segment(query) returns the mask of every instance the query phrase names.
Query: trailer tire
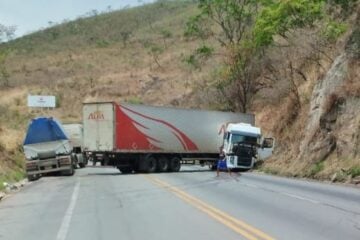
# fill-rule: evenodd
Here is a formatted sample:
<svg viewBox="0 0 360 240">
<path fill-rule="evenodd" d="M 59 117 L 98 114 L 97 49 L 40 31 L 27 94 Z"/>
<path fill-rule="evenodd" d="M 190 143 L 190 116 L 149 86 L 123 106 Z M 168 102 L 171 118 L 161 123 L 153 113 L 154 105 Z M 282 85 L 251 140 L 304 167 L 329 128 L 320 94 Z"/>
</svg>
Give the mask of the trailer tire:
<svg viewBox="0 0 360 240">
<path fill-rule="evenodd" d="M 128 174 L 132 173 L 133 170 L 132 167 L 117 167 L 119 171 L 123 174 Z"/>
<path fill-rule="evenodd" d="M 71 167 L 69 170 L 61 171 L 61 175 L 68 176 L 70 176 L 74 175 L 75 171 L 74 167 L 73 166 L 72 164 Z"/>
<path fill-rule="evenodd" d="M 27 178 L 29 182 L 34 181 L 39 179 L 40 177 L 36 175 L 28 175 Z"/>
<path fill-rule="evenodd" d="M 181 159 L 178 157 L 174 157 L 170 159 L 169 166 L 169 170 L 172 172 L 179 172 L 181 167 Z"/>
<path fill-rule="evenodd" d="M 209 165 L 209 169 L 212 171 L 218 170 L 217 169 L 217 165 L 213 164 L 211 165 Z"/>
<path fill-rule="evenodd" d="M 85 164 L 84 163 L 80 163 L 78 164 L 80 168 L 84 168 L 85 166 Z"/>
<path fill-rule="evenodd" d="M 169 162 L 167 158 L 163 156 L 162 156 L 158 158 L 157 161 L 157 171 L 160 172 L 164 172 L 168 171 L 169 167 Z"/>
<path fill-rule="evenodd" d="M 85 167 L 87 165 L 89 160 L 86 154 L 84 153 L 83 152 L 83 156 Z"/>
<path fill-rule="evenodd" d="M 152 173 L 156 171 L 157 167 L 157 160 L 154 156 L 150 155 L 147 155 L 144 159 L 142 163 L 142 165 L 141 170 L 147 173 Z"/>
</svg>

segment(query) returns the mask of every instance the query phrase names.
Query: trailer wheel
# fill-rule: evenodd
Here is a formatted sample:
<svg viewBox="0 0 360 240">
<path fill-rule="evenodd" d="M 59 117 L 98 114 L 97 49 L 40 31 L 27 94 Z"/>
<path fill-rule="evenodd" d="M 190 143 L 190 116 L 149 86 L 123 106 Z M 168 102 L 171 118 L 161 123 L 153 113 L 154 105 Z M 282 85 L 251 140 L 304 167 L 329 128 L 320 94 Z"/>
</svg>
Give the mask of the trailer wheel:
<svg viewBox="0 0 360 240">
<path fill-rule="evenodd" d="M 69 170 L 61 171 L 61 175 L 68 176 L 70 176 L 74 175 L 75 171 L 74 167 L 73 166 L 72 164 L 71 167 Z"/>
<path fill-rule="evenodd" d="M 164 172 L 168 171 L 169 167 L 169 163 L 167 158 L 163 156 L 162 156 L 158 158 L 157 161 L 157 171 L 160 172 Z"/>
<path fill-rule="evenodd" d="M 217 168 L 217 161 L 213 162 L 213 163 L 209 165 L 209 169 L 213 171 L 215 171 Z"/>
<path fill-rule="evenodd" d="M 173 172 L 179 172 L 181 167 L 181 159 L 177 157 L 174 157 L 170 159 L 170 161 L 169 170 Z"/>
<path fill-rule="evenodd" d="M 78 164 L 80 168 L 84 168 L 85 166 L 85 164 L 84 163 L 80 163 Z"/>
<path fill-rule="evenodd" d="M 149 156 L 146 156 L 143 162 L 141 170 L 142 170 L 147 173 L 152 173 L 156 171 L 157 167 L 157 162 L 156 158 L 151 155 L 147 155 Z"/>
<path fill-rule="evenodd" d="M 40 178 L 39 176 L 35 175 L 28 175 L 27 178 L 29 182 L 34 181 Z"/>
<path fill-rule="evenodd" d="M 132 173 L 133 170 L 132 167 L 117 167 L 122 174 L 128 174 Z"/>
<path fill-rule="evenodd" d="M 85 167 L 87 165 L 89 160 L 86 154 L 84 153 L 83 152 L 83 156 Z"/>
</svg>

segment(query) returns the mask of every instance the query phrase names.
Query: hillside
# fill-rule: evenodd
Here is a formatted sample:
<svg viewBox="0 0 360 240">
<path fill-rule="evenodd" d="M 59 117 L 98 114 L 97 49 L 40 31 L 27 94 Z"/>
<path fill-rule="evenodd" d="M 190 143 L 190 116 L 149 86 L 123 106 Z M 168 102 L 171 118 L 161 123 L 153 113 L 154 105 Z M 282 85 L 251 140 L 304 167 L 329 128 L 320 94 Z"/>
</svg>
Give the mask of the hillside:
<svg viewBox="0 0 360 240">
<path fill-rule="evenodd" d="M 160 1 L 153 4 L 97 15 L 60 24 L 1 45 L 0 49 L 8 52 L 5 64 L 7 74 L 2 79 L 0 90 L 0 173 L 3 178 L 16 180 L 21 177 L 22 157 L 20 149 L 27 122 L 31 117 L 46 114 L 58 117 L 64 122 L 81 122 L 81 103 L 85 101 L 107 100 L 191 108 L 228 109 L 223 103 L 219 90 L 214 84 L 219 78 L 218 72 L 225 55 L 224 50 L 216 40 L 211 38 L 205 40 L 214 47 L 214 54 L 196 67 L 188 64 L 190 55 L 205 42 L 201 39 L 185 37 L 184 33 L 187 21 L 200 11 L 195 3 L 184 1 Z M 353 54 L 359 51 L 359 17 L 355 10 L 343 20 L 348 26 L 345 32 L 335 40 L 312 48 L 311 42 L 319 41 L 314 35 L 321 27 L 297 29 L 291 37 L 294 47 L 281 49 L 274 47 L 267 50 L 268 61 L 275 64 L 279 79 L 270 86 L 258 92 L 250 109 L 257 117 L 257 124 L 264 129 L 265 133 L 276 137 L 277 141 L 276 155 L 260 167 L 263 171 L 292 176 L 303 176 L 329 179 L 335 172 L 339 181 L 344 181 L 349 175 L 354 177 L 360 174 L 360 112 L 359 55 Z M 26 107 L 26 98 L 28 94 L 48 94 L 57 96 L 57 109 L 48 111 L 30 110 Z M 295 84 L 291 85 L 288 80 L 292 78 L 288 71 L 289 59 L 295 68 L 301 72 L 305 80 L 295 79 Z M 266 68 L 258 77 L 266 79 L 271 75 Z M 297 96 L 296 103 L 293 96 L 295 92 Z M 212 26 L 216 32 L 220 30 Z"/>
</svg>

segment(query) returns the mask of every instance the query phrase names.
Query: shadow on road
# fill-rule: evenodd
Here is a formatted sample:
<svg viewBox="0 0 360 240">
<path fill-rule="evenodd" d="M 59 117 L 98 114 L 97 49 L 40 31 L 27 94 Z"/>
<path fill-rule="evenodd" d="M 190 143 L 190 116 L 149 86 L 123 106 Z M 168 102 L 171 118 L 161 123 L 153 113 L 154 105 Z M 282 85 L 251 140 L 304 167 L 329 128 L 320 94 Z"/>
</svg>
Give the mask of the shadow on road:
<svg viewBox="0 0 360 240">
<path fill-rule="evenodd" d="M 86 176 L 116 176 L 125 175 L 123 176 L 130 175 L 148 174 L 163 174 L 172 173 L 170 172 L 165 172 L 147 173 L 140 172 L 136 173 L 128 173 L 126 174 L 118 172 L 99 172 L 95 173 L 87 173 Z M 210 170 L 183 170 L 179 172 L 177 172 L 177 174 L 186 173 L 206 172 L 213 172 Z"/>
<path fill-rule="evenodd" d="M 105 173 L 87 173 L 86 176 L 111 176 L 126 175 L 131 175 L 129 174 L 122 174 L 119 172 L 120 173 L 113 172 L 111 173 L 107 172 L 109 173 L 103 172 Z"/>
</svg>

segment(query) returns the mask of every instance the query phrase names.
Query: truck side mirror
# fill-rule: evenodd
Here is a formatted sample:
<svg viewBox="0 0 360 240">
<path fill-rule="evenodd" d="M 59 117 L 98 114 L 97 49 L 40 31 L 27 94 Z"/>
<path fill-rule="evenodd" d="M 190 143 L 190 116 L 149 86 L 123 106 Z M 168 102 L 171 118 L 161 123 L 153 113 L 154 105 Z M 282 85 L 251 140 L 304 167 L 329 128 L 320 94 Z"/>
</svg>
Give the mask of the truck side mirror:
<svg viewBox="0 0 360 240">
<path fill-rule="evenodd" d="M 272 148 L 273 146 L 274 139 L 272 138 L 264 138 L 263 142 L 262 143 L 261 148 Z"/>
</svg>

